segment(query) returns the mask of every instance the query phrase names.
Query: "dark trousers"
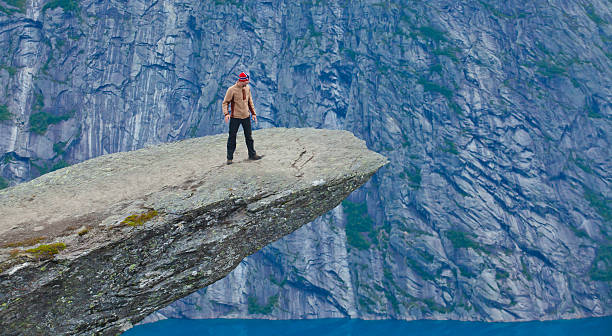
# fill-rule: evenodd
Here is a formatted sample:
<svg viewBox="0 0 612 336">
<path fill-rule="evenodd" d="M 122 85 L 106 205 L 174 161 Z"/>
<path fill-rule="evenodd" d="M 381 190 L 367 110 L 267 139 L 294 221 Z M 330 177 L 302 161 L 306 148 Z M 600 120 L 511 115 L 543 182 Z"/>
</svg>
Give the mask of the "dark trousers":
<svg viewBox="0 0 612 336">
<path fill-rule="evenodd" d="M 233 156 L 236 146 L 236 135 L 241 124 L 243 129 L 246 144 L 248 149 L 248 156 L 251 157 L 255 156 L 256 154 L 254 147 L 254 142 L 252 137 L 250 117 L 243 119 L 235 118 L 231 117 L 229 125 L 229 137 L 227 143 L 227 159 L 232 161 Z"/>
</svg>

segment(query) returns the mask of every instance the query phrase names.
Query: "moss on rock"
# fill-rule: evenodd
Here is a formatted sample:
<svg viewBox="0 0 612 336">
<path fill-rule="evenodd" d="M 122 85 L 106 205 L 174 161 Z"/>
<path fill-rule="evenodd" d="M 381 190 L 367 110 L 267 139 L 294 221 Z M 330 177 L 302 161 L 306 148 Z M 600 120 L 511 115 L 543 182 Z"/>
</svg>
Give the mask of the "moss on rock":
<svg viewBox="0 0 612 336">
<path fill-rule="evenodd" d="M 151 210 L 149 211 L 141 214 L 137 214 L 131 215 L 127 217 L 120 223 L 121 225 L 134 226 L 140 226 L 158 215 L 158 212 L 155 210 Z"/>
<path fill-rule="evenodd" d="M 66 249 L 66 244 L 62 243 L 53 243 L 51 244 L 44 244 L 37 247 L 25 250 L 25 252 L 29 253 L 37 257 L 45 259 L 51 259 L 62 250 Z"/>
</svg>

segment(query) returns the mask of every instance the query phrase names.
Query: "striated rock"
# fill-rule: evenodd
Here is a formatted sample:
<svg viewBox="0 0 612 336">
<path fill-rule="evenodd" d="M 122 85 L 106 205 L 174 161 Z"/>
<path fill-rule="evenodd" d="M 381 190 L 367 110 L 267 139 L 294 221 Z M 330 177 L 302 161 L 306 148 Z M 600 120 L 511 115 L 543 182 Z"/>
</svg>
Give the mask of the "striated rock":
<svg viewBox="0 0 612 336">
<path fill-rule="evenodd" d="M 48 171 L 102 155 L 175 140 L 228 132 L 220 111 L 224 93 L 241 70 L 249 73 L 260 127 L 309 127 L 348 130 L 389 159 L 389 169 L 383 169 L 347 198 L 350 202 L 246 259 L 237 273 L 159 313 L 169 317 L 312 318 L 347 316 L 363 318 L 487 320 L 519 320 L 577 318 L 612 314 L 612 42 L 612 7 L 608 0 L 461 1 L 447 0 L 417 1 L 196 1 L 84 1 L 72 2 L 24 1 L 20 11 L 0 12 L 0 163 L 0 187 L 26 182 Z M 367 227 L 356 227 L 352 208 L 368 219 Z M 275 296 L 279 300 L 262 313 Z"/>
<path fill-rule="evenodd" d="M 225 165 L 226 135 L 209 136 L 98 157 L 42 176 L 36 179 L 0 192 L 0 295 L 0 328 L 4 335 L 29 334 L 113 334 L 125 330 L 151 313 L 175 300 L 223 278 L 247 256 L 332 209 L 387 162 L 383 156 L 368 150 L 363 142 L 346 131 L 277 128 L 254 131 L 257 152 L 266 156 L 260 161 L 248 161 L 243 147 L 238 146 L 234 165 Z"/>
</svg>

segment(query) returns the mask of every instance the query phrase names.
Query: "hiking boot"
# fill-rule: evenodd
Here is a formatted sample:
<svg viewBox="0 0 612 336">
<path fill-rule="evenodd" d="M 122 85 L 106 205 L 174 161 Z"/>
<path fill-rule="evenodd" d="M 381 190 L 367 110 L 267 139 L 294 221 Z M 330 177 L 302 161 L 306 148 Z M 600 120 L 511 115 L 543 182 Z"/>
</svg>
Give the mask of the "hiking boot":
<svg viewBox="0 0 612 336">
<path fill-rule="evenodd" d="M 257 154 L 248 158 L 250 159 L 248 160 L 257 160 L 261 159 L 264 155 L 257 155 Z"/>
<path fill-rule="evenodd" d="M 228 165 L 232 164 L 232 160 L 230 159 L 228 159 L 226 163 Z"/>
</svg>

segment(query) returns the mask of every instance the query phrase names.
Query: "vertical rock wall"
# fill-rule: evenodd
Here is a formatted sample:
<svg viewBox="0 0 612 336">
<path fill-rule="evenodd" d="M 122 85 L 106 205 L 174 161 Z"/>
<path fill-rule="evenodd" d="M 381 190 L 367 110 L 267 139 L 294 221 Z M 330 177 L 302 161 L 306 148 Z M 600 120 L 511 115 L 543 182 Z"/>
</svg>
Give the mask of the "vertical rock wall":
<svg viewBox="0 0 612 336">
<path fill-rule="evenodd" d="M 454 1 L 277 1 L 243 1 L 105 1 L 27 1 L 21 9 L 1 1 L 0 26 L 0 107 L 0 170 L 5 184 L 21 183 L 47 171 L 105 153 L 127 150 L 176 139 L 226 132 L 221 116 L 221 98 L 240 70 L 249 72 L 260 123 L 256 127 L 311 127 L 349 130 L 392 161 L 333 213 L 247 260 L 231 278 L 202 291 L 202 297 L 186 299 L 169 310 L 181 316 L 302 317 L 356 316 L 366 318 L 446 318 L 496 320 L 598 316 L 610 313 L 611 250 L 610 121 L 612 110 L 612 11 L 609 1 L 505 1 L 503 6 L 493 1 L 458 2 Z M 326 241 L 337 248 L 295 248 L 289 241 Z"/>
</svg>

